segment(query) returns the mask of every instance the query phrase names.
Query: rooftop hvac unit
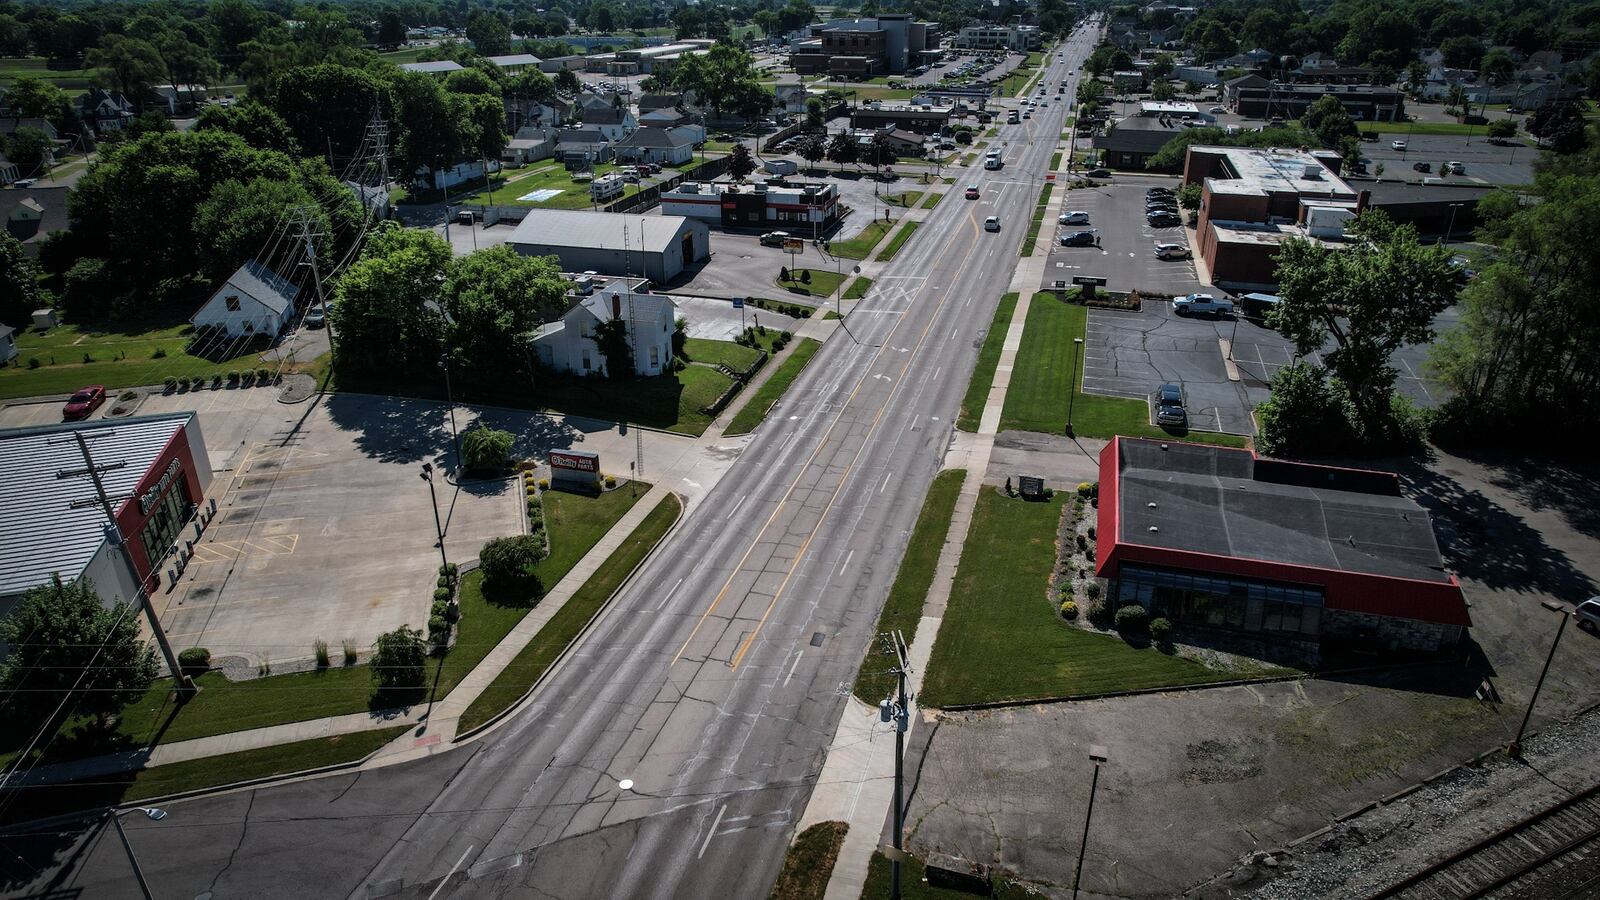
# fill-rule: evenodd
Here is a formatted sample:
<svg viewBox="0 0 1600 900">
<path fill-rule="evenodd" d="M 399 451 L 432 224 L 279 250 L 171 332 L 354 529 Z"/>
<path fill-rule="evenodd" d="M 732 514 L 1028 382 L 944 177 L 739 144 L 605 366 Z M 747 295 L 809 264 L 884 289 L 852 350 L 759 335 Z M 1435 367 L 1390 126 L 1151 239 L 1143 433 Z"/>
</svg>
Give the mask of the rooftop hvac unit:
<svg viewBox="0 0 1600 900">
<path fill-rule="evenodd" d="M 1320 180 L 1322 168 L 1319 164 L 1308 164 L 1304 165 L 1304 170 L 1303 174 L 1305 179 L 1312 180 Z"/>
</svg>

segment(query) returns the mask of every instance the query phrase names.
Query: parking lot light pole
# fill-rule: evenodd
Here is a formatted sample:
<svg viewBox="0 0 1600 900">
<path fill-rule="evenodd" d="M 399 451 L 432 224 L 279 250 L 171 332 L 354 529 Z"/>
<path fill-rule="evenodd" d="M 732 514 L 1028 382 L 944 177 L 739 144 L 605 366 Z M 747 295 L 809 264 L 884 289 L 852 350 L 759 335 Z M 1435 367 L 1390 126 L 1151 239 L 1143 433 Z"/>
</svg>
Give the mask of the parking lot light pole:
<svg viewBox="0 0 1600 900">
<path fill-rule="evenodd" d="M 1084 348 L 1084 338 L 1073 338 L 1073 360 L 1071 369 L 1069 373 L 1069 408 L 1066 427 L 1066 435 L 1074 438 L 1073 414 L 1077 390 L 1076 385 L 1079 379 L 1078 372 L 1079 357 Z"/>
<path fill-rule="evenodd" d="M 114 808 L 109 811 L 112 823 L 130 863 L 135 878 L 142 896 L 146 900 L 153 900 L 153 896 L 136 855 L 121 824 L 120 816 L 122 811 Z M 144 813 L 150 820 L 160 821 L 168 815 L 163 809 L 152 807 L 140 807 L 136 810 Z"/>
<path fill-rule="evenodd" d="M 1097 791 L 1098 777 L 1101 765 L 1108 761 L 1108 752 L 1105 747 L 1098 745 L 1091 745 L 1089 752 L 1094 765 L 1089 802 L 1087 806 L 1079 853 L 1075 869 L 1072 895 L 1075 900 L 1078 896 L 1084 857 L 1091 824 L 1093 807 Z"/>
<path fill-rule="evenodd" d="M 1520 760 L 1522 752 L 1522 741 L 1536 702 L 1571 614 L 1564 604 L 1545 600 L 1540 603 L 1545 608 L 1560 614 L 1561 620 L 1522 719 L 1515 737 L 1508 747 L 1508 755 Z"/>
<path fill-rule="evenodd" d="M 1451 239 L 1453 231 L 1453 225 L 1457 211 L 1463 205 L 1460 203 L 1453 203 L 1448 205 L 1451 212 L 1447 227 L 1445 238 L 1445 244 L 1449 243 Z"/>
<path fill-rule="evenodd" d="M 443 571 L 448 570 L 448 561 L 446 557 L 442 526 L 432 474 L 433 466 L 429 463 L 423 463 L 420 477 L 428 483 L 430 495 L 432 502 L 438 540 L 438 545 L 441 556 L 441 563 L 444 567 Z"/>
</svg>

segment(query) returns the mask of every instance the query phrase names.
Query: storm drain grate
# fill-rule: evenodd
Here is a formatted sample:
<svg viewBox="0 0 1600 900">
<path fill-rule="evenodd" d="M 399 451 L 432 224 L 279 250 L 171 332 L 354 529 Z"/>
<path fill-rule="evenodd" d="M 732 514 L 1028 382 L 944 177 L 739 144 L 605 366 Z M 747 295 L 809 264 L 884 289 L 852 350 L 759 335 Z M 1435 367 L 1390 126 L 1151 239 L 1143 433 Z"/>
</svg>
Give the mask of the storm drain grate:
<svg viewBox="0 0 1600 900">
<path fill-rule="evenodd" d="M 814 632 L 810 640 L 810 646 L 815 647 L 821 647 L 825 639 L 824 633 L 820 632 Z"/>
</svg>

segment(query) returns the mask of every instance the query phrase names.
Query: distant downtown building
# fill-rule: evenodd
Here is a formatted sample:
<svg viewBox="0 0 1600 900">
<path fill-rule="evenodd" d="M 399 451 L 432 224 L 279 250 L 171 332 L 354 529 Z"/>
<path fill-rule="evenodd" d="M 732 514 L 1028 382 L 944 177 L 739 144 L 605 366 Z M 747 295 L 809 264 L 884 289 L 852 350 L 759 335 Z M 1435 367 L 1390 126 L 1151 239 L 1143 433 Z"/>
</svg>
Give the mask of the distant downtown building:
<svg viewBox="0 0 1600 900">
<path fill-rule="evenodd" d="M 1043 41 L 1039 26 L 1023 25 L 974 25 L 961 28 L 951 42 L 954 47 L 963 49 L 1025 51 L 1038 49 Z"/>
<path fill-rule="evenodd" d="M 880 75 L 900 75 L 921 64 L 929 53 L 937 53 L 937 25 L 913 20 L 909 14 L 883 14 L 872 18 L 842 19 L 808 26 L 808 36 L 795 44 L 790 54 L 790 64 L 799 75 L 823 74 L 846 77 L 868 77 Z"/>
<path fill-rule="evenodd" d="M 1428 510 L 1401 496 L 1398 478 L 1391 473 L 1331 467 L 1261 458 L 1251 451 L 1171 441 L 1117 437 L 1101 451 L 1095 572 L 1111 582 L 1107 595 L 1115 606 L 1134 603 L 1184 626 L 1238 633 L 1291 645 L 1314 656 L 1328 642 L 1397 649 L 1436 650 L 1457 644 L 1472 621 L 1458 580 L 1444 568 Z"/>
</svg>

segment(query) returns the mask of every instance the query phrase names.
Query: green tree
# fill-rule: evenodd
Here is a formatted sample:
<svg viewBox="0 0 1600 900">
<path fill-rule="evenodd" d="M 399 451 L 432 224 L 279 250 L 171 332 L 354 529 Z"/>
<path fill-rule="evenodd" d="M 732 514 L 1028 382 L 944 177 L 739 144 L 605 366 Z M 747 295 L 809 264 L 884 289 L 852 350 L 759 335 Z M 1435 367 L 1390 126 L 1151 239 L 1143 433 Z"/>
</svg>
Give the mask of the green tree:
<svg viewBox="0 0 1600 900">
<path fill-rule="evenodd" d="M 1258 449 L 1268 456 L 1281 457 L 1329 456 L 1347 451 L 1352 441 L 1349 419 L 1344 410 L 1344 396 L 1330 380 L 1326 368 L 1303 361 L 1297 361 L 1275 372 L 1270 382 L 1271 394 L 1267 401 L 1257 406 L 1256 417 L 1259 424 Z"/>
<path fill-rule="evenodd" d="M 859 149 L 857 143 L 847 131 L 841 131 L 833 136 L 830 140 L 827 147 L 827 158 L 837 164 L 842 172 L 844 164 L 856 162 L 859 157 Z"/>
<path fill-rule="evenodd" d="M 1151 79 L 1158 81 L 1167 79 L 1175 69 L 1175 59 L 1170 53 L 1158 53 L 1152 61 L 1148 69 L 1148 74 Z"/>
<path fill-rule="evenodd" d="M 510 432 L 494 429 L 481 424 L 468 429 L 461 439 L 464 463 L 468 470 L 484 473 L 499 472 L 506 467 L 515 439 Z"/>
<path fill-rule="evenodd" d="M 54 727 L 64 699 L 73 698 L 64 708 L 104 719 L 140 697 L 149 687 L 158 671 L 153 652 L 140 638 L 137 611 L 121 599 L 107 608 L 90 582 L 83 578 L 68 584 L 55 575 L 49 583 L 25 591 L 13 612 L 0 621 L 0 643 L 10 648 L 7 656 L 0 664 L 0 714 L 18 730 Z"/>
<path fill-rule="evenodd" d="M 501 17 L 489 11 L 479 11 L 473 13 L 468 20 L 466 31 L 467 39 L 472 42 L 478 53 L 485 56 L 503 55 L 509 52 L 511 35 L 509 27 Z"/>
<path fill-rule="evenodd" d="M 420 629 L 402 626 L 394 630 L 381 634 L 374 643 L 370 663 L 374 684 L 380 700 L 402 701 L 410 694 L 423 688 L 426 683 L 426 670 L 428 647 Z"/>
<path fill-rule="evenodd" d="M 39 271 L 34 261 L 27 256 L 21 243 L 8 231 L 0 229 L 0 324 L 10 325 L 20 331 L 31 323 L 31 313 L 45 304 L 39 286 Z"/>
<path fill-rule="evenodd" d="M 211 86 L 217 84 L 221 74 L 220 67 L 208 48 L 191 40 L 181 32 L 171 31 L 161 35 L 153 45 L 160 57 L 166 74 L 166 83 L 173 89 L 175 101 L 182 103 L 184 98 L 179 93 L 180 86 Z"/>
<path fill-rule="evenodd" d="M 1485 78 L 1493 83 L 1502 84 L 1510 80 L 1516 71 L 1516 63 L 1505 49 L 1497 48 L 1485 54 L 1482 59 L 1482 71 Z"/>
<path fill-rule="evenodd" d="M 671 81 L 679 90 L 693 90 L 701 103 L 710 107 L 719 119 L 731 112 L 747 117 L 760 114 L 773 104 L 773 94 L 760 84 L 753 57 L 747 50 L 719 42 L 707 54 L 684 57 L 672 70 Z"/>
<path fill-rule="evenodd" d="M 299 146 L 314 154 L 332 153 L 336 159 L 348 159 L 359 151 L 375 106 L 388 114 L 389 92 L 386 85 L 370 72 L 331 63 L 290 68 L 275 75 L 266 91 L 265 102 L 286 124 Z"/>
<path fill-rule="evenodd" d="M 230 107 L 223 107 L 218 104 L 208 104 L 201 109 L 195 126 L 197 130 L 219 130 L 236 134 L 253 147 L 278 151 L 293 157 L 300 155 L 300 147 L 283 118 L 266 105 L 252 99 Z"/>
<path fill-rule="evenodd" d="M 1504 118 L 1489 122 L 1486 128 L 1486 133 L 1490 138 L 1498 140 L 1506 140 L 1511 138 L 1517 133 L 1518 127 L 1517 120 L 1510 118 Z"/>
<path fill-rule="evenodd" d="M 380 13 L 377 40 L 379 45 L 387 49 L 394 49 L 405 43 L 407 30 L 400 13 L 392 8 Z"/>
<path fill-rule="evenodd" d="M 54 146 L 45 132 L 38 128 L 24 127 L 16 130 L 4 144 L 5 154 L 25 177 L 35 177 L 46 172 Z"/>
<path fill-rule="evenodd" d="M 608 378 L 621 380 L 632 379 L 636 374 L 634 357 L 624 319 L 613 319 L 598 324 L 595 329 L 594 341 L 600 354 L 605 361 L 605 374 Z"/>
<path fill-rule="evenodd" d="M 14 111 L 25 117 L 44 118 L 59 127 L 72 117 L 72 104 L 65 91 L 45 80 L 34 76 L 23 76 L 15 80 L 7 90 L 5 98 Z"/>
<path fill-rule="evenodd" d="M 734 145 L 728 160 L 728 173 L 737 181 L 742 181 L 755 171 L 756 165 L 755 161 L 748 147 L 742 143 Z"/>
<path fill-rule="evenodd" d="M 205 276 L 216 283 L 229 276 L 243 263 L 267 247 L 284 224 L 286 211 L 301 204 L 313 208 L 312 224 L 316 232 L 327 236 L 331 227 L 327 214 L 316 205 L 314 199 L 304 185 L 297 182 L 259 178 L 246 183 L 231 179 L 220 183 L 196 209 L 196 232 L 207 237 L 199 246 Z"/>
<path fill-rule="evenodd" d="M 577 94 L 583 88 L 576 74 L 570 69 L 563 68 L 556 74 L 554 81 L 555 87 L 561 92 L 569 96 Z"/>
<path fill-rule="evenodd" d="M 359 258 L 338 278 L 329 315 L 340 333 L 340 364 L 359 372 L 382 373 L 396 370 L 433 371 L 441 356 L 444 319 L 427 305 L 438 302 L 440 289 L 451 266 L 451 247 L 430 231 L 406 229 L 395 223 L 385 223 L 370 235 Z"/>
<path fill-rule="evenodd" d="M 494 588 L 521 588 L 530 579 L 534 577 L 534 566 L 547 556 L 547 543 L 536 535 L 526 534 L 492 539 L 484 544 L 479 553 L 479 563 L 487 586 Z"/>
<path fill-rule="evenodd" d="M 826 138 L 821 134 L 812 134 L 804 137 L 799 143 L 797 150 L 798 154 L 814 166 L 826 157 L 828 148 Z"/>
<path fill-rule="evenodd" d="M 449 341 L 454 356 L 463 361 L 464 368 L 485 383 L 503 382 L 507 373 L 524 370 L 528 364 L 526 349 L 528 335 L 544 322 L 559 318 L 567 306 L 565 297 L 568 286 L 555 259 L 523 256 L 507 245 L 477 251 L 453 262 L 443 286 L 445 305 L 452 317 Z"/>
<path fill-rule="evenodd" d="M 811 97 L 806 100 L 806 122 L 808 127 L 821 129 L 825 126 L 825 108 L 821 98 Z"/>
<path fill-rule="evenodd" d="M 1338 98 L 1326 95 L 1311 103 L 1302 115 L 1300 122 L 1301 126 L 1315 135 L 1320 145 L 1326 148 L 1337 148 L 1344 138 L 1356 136 L 1358 132 L 1357 126 Z"/>
<path fill-rule="evenodd" d="M 698 7 L 690 6 L 680 6 L 673 12 L 672 19 L 675 30 L 675 37 L 680 40 L 696 38 L 702 36 L 705 30 L 705 16 Z"/>
<path fill-rule="evenodd" d="M 1443 57 L 1446 66 L 1459 69 L 1476 69 L 1483 58 L 1485 49 L 1483 43 L 1477 38 L 1468 34 L 1458 34 L 1447 38 L 1440 43 L 1438 48 Z"/>
<path fill-rule="evenodd" d="M 459 71 L 452 72 L 445 78 L 445 87 L 447 91 L 459 94 L 479 94 L 500 96 L 502 87 L 491 77 L 477 68 L 466 68 Z"/>
<path fill-rule="evenodd" d="M 150 94 L 155 84 L 165 81 L 167 75 L 165 65 L 157 49 L 147 41 L 120 35 L 111 35 L 104 40 L 101 45 L 87 53 L 88 66 L 101 70 L 96 77 L 126 96 L 129 101 L 142 108 L 144 101 Z"/>
<path fill-rule="evenodd" d="M 236 67 L 243 58 L 242 45 L 257 38 L 263 27 L 268 14 L 246 0 L 212 0 L 206 12 L 206 20 L 212 35 L 213 46 L 219 58 L 227 65 Z"/>
<path fill-rule="evenodd" d="M 1397 374 L 1390 359 L 1404 345 L 1422 345 L 1431 341 L 1433 319 L 1454 300 L 1459 284 L 1447 250 L 1443 246 L 1419 244 L 1414 226 L 1396 226 L 1380 210 L 1363 213 L 1347 229 L 1350 245 L 1335 249 L 1300 238 L 1281 243 L 1277 261 L 1278 295 L 1282 300 L 1269 315 L 1268 322 L 1295 345 L 1297 354 L 1304 357 L 1318 351 L 1346 393 L 1354 426 L 1365 441 L 1381 442 L 1392 436 L 1391 397 Z M 1323 351 L 1330 338 L 1335 346 Z"/>
<path fill-rule="evenodd" d="M 1177 95 L 1177 91 L 1170 81 L 1157 81 L 1151 85 L 1151 98 L 1156 101 L 1169 101 L 1175 99 Z"/>
<path fill-rule="evenodd" d="M 532 100 L 543 102 L 548 102 L 556 97 L 556 85 L 545 73 L 535 70 L 529 70 L 518 74 L 507 80 L 502 91 L 507 98 Z"/>
<path fill-rule="evenodd" d="M 1586 122 L 1575 104 L 1559 102 L 1543 105 L 1527 119 L 1526 126 L 1530 134 L 1539 138 L 1542 144 L 1562 154 L 1573 153 L 1585 147 Z"/>
</svg>

